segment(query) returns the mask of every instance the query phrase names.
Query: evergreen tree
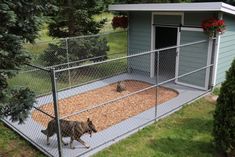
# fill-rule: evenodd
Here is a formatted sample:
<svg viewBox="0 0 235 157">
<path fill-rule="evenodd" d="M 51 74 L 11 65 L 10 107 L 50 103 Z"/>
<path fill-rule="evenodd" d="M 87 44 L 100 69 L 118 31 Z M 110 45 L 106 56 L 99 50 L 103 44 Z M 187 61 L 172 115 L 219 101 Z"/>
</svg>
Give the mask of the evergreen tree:
<svg viewBox="0 0 235 157">
<path fill-rule="evenodd" d="M 59 9 L 58 10 L 52 17 L 52 21 L 49 25 L 49 35 L 55 37 L 67 37 L 83 35 L 90 34 L 97 34 L 105 22 L 106 21 L 105 19 L 98 22 L 93 19 L 93 15 L 99 14 L 104 8 L 103 9 L 104 6 L 101 0 L 88 0 L 90 1 L 84 0 L 57 0 L 56 3 Z"/>
<path fill-rule="evenodd" d="M 22 44 L 24 42 L 30 42 L 32 43 L 37 36 L 40 24 L 40 18 L 43 12 L 45 13 L 46 11 L 51 9 L 51 5 L 47 1 L 37 0 L 0 0 L 0 118 L 10 116 L 13 121 L 18 121 L 21 123 L 25 120 L 34 102 L 34 93 L 27 88 L 9 88 L 7 81 L 7 79 L 15 76 L 21 67 L 23 65 L 30 62 L 30 57 L 24 49 L 23 51 Z"/>
<path fill-rule="evenodd" d="M 93 15 L 99 14 L 105 10 L 105 4 L 107 4 L 109 0 L 105 1 L 101 0 L 56 0 L 55 4 L 59 8 L 51 17 L 51 21 L 49 24 L 49 36 L 56 37 L 60 38 L 78 36 L 92 34 L 97 34 L 105 23 L 106 19 L 97 22 L 93 19 Z M 109 50 L 108 43 L 105 37 L 98 36 L 96 37 L 89 37 L 85 38 L 73 39 L 68 40 L 69 54 L 69 60 L 72 61 L 90 58 L 101 56 L 105 56 L 97 60 L 91 60 L 94 61 L 99 61 L 107 59 L 107 51 Z M 66 42 L 62 40 L 62 41 L 56 44 L 51 43 L 49 47 L 43 52 L 45 53 L 40 56 L 43 61 L 44 65 L 53 65 L 66 62 L 67 58 L 63 48 Z M 53 56 L 53 60 L 48 59 L 47 56 Z M 60 53 L 57 53 L 57 50 L 60 50 Z"/>
<path fill-rule="evenodd" d="M 235 58 L 230 68 L 227 72 L 226 75 L 226 79 L 222 84 L 220 93 L 218 98 L 215 112 L 214 117 L 214 124 L 213 131 L 215 142 L 217 149 L 218 149 L 224 152 L 230 153 L 234 153 L 235 156 Z"/>
</svg>

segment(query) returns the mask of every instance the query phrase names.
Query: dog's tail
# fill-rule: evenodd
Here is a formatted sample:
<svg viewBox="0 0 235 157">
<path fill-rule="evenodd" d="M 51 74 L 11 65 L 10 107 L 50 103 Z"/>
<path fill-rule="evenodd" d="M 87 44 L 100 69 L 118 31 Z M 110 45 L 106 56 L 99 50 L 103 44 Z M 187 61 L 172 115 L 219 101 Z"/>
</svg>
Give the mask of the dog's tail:
<svg viewBox="0 0 235 157">
<path fill-rule="evenodd" d="M 47 131 L 48 133 L 47 129 L 45 130 L 41 130 L 41 132 L 45 135 L 47 135 Z"/>
</svg>

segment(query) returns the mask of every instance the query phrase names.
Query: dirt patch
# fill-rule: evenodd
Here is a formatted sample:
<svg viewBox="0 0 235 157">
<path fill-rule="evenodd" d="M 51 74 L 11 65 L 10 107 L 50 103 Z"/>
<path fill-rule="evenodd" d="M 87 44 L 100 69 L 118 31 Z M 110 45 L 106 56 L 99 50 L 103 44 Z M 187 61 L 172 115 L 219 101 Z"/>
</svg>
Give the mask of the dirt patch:
<svg viewBox="0 0 235 157">
<path fill-rule="evenodd" d="M 215 104 L 218 98 L 218 96 L 210 94 L 209 94 L 205 96 L 205 99 L 210 102 L 214 104 Z"/>
<path fill-rule="evenodd" d="M 90 110 L 74 116 L 67 118 L 68 120 L 85 121 L 89 117 L 93 122 L 97 128 L 98 131 L 102 130 L 140 113 L 152 107 L 156 104 L 156 100 L 160 104 L 165 102 L 177 96 L 178 94 L 177 92 L 171 89 L 163 87 L 159 87 L 157 91 L 158 91 L 158 97 L 156 98 L 156 88 L 152 88 L 140 93 L 135 94 L 114 102 L 95 109 Z M 117 82 L 97 89 L 96 89 L 73 96 L 59 101 L 59 112 L 61 117 L 62 117 L 89 107 L 109 101 L 114 99 L 140 90 L 151 86 L 152 85 L 144 82 L 131 80 L 124 81 L 127 90 L 120 93 L 116 91 Z M 36 121 L 46 127 L 50 118 L 44 114 L 36 110 L 32 114 L 32 118 Z M 39 108 L 42 110 L 53 115 L 53 104 L 49 103 L 42 106 Z"/>
</svg>

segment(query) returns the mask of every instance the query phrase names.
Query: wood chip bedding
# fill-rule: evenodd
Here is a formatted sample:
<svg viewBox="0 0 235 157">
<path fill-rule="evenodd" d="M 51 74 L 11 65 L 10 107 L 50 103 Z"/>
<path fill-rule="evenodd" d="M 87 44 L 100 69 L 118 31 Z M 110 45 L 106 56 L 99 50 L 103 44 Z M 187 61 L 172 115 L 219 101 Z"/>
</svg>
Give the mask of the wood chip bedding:
<svg viewBox="0 0 235 157">
<path fill-rule="evenodd" d="M 163 87 L 158 87 L 158 96 L 156 99 L 156 88 L 152 88 L 140 93 L 129 96 L 125 98 L 103 106 L 98 108 L 87 111 L 80 114 L 69 117 L 67 120 L 80 121 L 85 121 L 88 117 L 92 120 L 96 127 L 98 131 L 100 131 L 138 114 L 154 106 L 157 101 L 159 105 L 177 96 L 179 94 L 174 90 Z M 125 80 L 124 83 L 126 87 L 126 90 L 120 93 L 116 91 L 117 83 L 115 83 L 96 89 L 63 99 L 64 100 L 59 100 L 59 112 L 61 117 L 68 115 L 94 105 L 100 104 L 134 92 L 151 86 L 151 84 L 145 82 L 132 80 Z M 32 118 L 37 122 L 41 124 L 46 127 L 48 122 L 51 118 L 39 111 L 35 110 L 32 113 Z M 54 116 L 53 108 L 53 104 L 49 103 L 41 106 L 40 109 Z"/>
</svg>

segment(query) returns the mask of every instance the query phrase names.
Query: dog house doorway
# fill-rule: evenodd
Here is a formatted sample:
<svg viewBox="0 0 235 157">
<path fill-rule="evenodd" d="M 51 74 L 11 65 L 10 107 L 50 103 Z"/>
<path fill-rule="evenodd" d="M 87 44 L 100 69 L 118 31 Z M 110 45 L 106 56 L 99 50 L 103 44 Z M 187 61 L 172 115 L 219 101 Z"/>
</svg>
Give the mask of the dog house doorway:
<svg viewBox="0 0 235 157">
<path fill-rule="evenodd" d="M 175 49 L 163 50 L 165 51 L 160 51 L 159 56 L 159 60 L 158 57 L 157 59 L 158 55 L 155 55 L 155 65 L 159 65 L 159 80 L 162 81 L 168 80 L 175 77 L 176 66 L 176 62 L 177 48 L 173 48 Z M 178 29 L 177 27 L 157 26 L 155 28 L 155 49 L 166 48 L 166 47 L 175 46 L 177 45 L 177 41 Z M 157 66 L 155 69 L 155 74 L 157 70 Z M 159 64 L 156 63 L 159 61 Z"/>
</svg>

